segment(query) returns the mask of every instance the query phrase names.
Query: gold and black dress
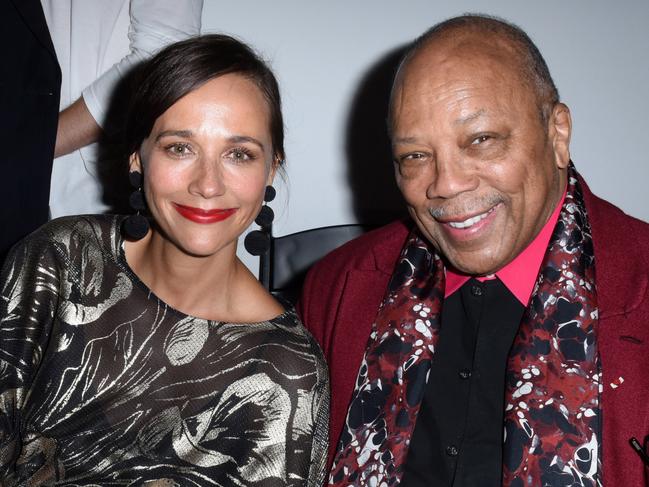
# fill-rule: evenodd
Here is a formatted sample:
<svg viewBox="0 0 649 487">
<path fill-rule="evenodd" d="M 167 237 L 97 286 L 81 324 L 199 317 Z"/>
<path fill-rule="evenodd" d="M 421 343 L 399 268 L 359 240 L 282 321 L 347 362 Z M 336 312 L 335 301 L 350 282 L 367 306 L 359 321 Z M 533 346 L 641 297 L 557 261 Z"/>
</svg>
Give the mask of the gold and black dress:
<svg viewBox="0 0 649 487">
<path fill-rule="evenodd" d="M 66 485 L 71 486 L 249 486 L 322 485 L 327 443 L 328 399 L 327 369 L 320 350 L 291 309 L 269 321 L 243 324 L 212 321 L 186 315 L 166 305 L 138 279 L 126 264 L 119 227 L 123 217 L 109 216 L 66 217 L 51 222 L 13 248 L 1 275 L 0 322 L 0 486 Z"/>
</svg>

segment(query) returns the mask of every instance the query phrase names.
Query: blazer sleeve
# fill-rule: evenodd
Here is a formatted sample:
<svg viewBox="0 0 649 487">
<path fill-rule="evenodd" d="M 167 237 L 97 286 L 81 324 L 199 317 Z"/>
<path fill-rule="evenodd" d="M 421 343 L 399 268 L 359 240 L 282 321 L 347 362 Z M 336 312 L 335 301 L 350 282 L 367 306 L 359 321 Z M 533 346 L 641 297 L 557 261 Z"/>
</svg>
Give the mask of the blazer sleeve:
<svg viewBox="0 0 649 487">
<path fill-rule="evenodd" d="M 330 320 L 331 310 L 338 309 L 341 294 L 340 290 L 342 286 L 340 279 L 332 269 L 336 266 L 331 265 L 331 257 L 327 257 L 315 265 L 308 273 L 305 279 L 301 295 L 296 306 L 297 312 L 305 326 L 314 337 L 322 349 L 325 357 L 330 358 L 328 331 L 332 324 Z"/>
</svg>

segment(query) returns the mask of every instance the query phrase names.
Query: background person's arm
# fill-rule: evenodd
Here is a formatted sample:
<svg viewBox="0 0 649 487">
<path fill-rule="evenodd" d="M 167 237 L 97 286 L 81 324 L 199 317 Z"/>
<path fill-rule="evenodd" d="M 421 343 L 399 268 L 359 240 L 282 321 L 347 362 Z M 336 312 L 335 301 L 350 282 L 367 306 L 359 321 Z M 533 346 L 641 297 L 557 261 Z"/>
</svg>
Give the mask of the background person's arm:
<svg viewBox="0 0 649 487">
<path fill-rule="evenodd" d="M 72 152 L 80 148 L 90 144 L 98 140 L 102 132 L 101 128 L 94 119 L 87 107 L 83 97 L 79 97 L 75 102 L 59 113 L 59 117 L 54 155 L 55 158 Z"/>
</svg>

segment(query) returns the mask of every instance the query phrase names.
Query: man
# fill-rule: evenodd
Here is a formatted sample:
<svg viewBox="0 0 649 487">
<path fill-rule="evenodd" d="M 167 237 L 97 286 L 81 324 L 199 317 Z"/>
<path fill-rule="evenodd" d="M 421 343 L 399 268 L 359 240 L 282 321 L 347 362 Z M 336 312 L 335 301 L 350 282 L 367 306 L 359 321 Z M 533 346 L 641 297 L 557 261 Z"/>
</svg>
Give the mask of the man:
<svg viewBox="0 0 649 487">
<path fill-rule="evenodd" d="M 649 389 L 647 344 L 649 340 L 649 227 L 593 195 L 570 162 L 571 116 L 559 97 L 543 58 L 523 31 L 498 19 L 466 15 L 439 24 L 417 40 L 405 57 L 395 79 L 391 100 L 390 126 L 397 182 L 414 222 L 396 222 L 353 241 L 324 258 L 308 276 L 299 308 L 304 321 L 321 345 L 330 365 L 332 396 L 330 458 L 333 462 L 331 481 L 334 485 L 444 486 L 641 485 L 648 479 L 642 455 L 629 445 L 629 438 L 649 435 Z"/>
</svg>

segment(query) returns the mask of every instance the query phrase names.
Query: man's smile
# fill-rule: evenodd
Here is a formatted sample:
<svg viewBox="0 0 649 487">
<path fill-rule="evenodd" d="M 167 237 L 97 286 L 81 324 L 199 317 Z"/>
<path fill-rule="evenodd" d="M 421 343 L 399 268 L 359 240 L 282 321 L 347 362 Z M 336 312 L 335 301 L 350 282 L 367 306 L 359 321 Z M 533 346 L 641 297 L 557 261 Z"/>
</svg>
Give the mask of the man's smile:
<svg viewBox="0 0 649 487">
<path fill-rule="evenodd" d="M 456 216 L 433 217 L 447 238 L 458 243 L 461 241 L 470 241 L 487 234 L 492 227 L 495 219 L 504 206 L 502 202 L 499 202 L 485 211 L 481 210 L 477 213 L 470 214 L 466 213 Z"/>
<path fill-rule="evenodd" d="M 471 217 L 461 221 L 450 221 L 446 223 L 453 228 L 464 229 L 472 226 L 484 219 L 492 212 L 494 211 L 495 207 L 492 207 L 487 211 Z"/>
</svg>

